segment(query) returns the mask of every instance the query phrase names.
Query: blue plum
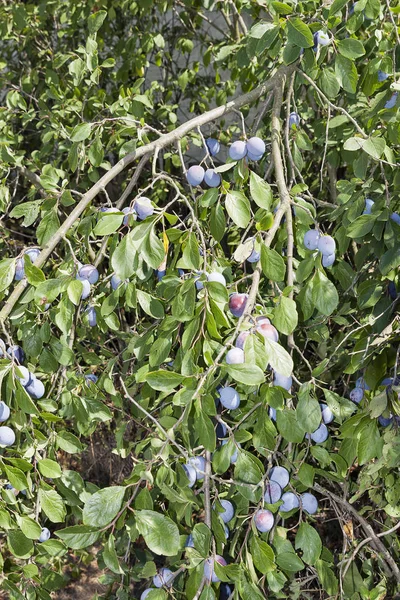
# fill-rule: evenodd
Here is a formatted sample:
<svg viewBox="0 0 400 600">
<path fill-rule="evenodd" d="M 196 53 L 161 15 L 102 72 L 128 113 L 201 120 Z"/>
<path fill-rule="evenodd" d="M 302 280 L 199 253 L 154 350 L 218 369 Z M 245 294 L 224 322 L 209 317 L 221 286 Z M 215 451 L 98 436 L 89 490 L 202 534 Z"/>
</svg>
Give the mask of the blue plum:
<svg viewBox="0 0 400 600">
<path fill-rule="evenodd" d="M 301 496 L 301 501 L 303 510 L 307 512 L 307 513 L 311 515 L 315 514 L 318 510 L 318 503 L 317 499 L 313 494 L 309 493 L 303 493 Z"/>
<path fill-rule="evenodd" d="M 3 402 L 5 401 L 1 401 L 0 404 L 0 422 L 5 422 L 10 416 L 10 408 Z"/>
<path fill-rule="evenodd" d="M 215 557 L 206 559 L 204 563 L 204 576 L 206 581 L 216 583 L 220 581 L 220 580 L 216 574 L 214 568 L 214 562 L 216 562 L 222 566 L 226 566 L 227 564 L 226 560 L 220 555 L 215 555 Z"/>
<path fill-rule="evenodd" d="M 233 316 L 238 318 L 242 316 L 244 312 L 246 305 L 248 297 L 248 293 L 232 293 L 229 298 L 229 309 Z"/>
<path fill-rule="evenodd" d="M 150 216 L 154 213 L 154 208 L 152 204 L 150 199 L 146 197 L 140 197 L 135 200 L 134 209 L 136 213 L 139 220 L 143 220 Z"/>
<path fill-rule="evenodd" d="M 8 356 L 11 358 L 15 359 L 17 362 L 21 363 L 24 361 L 25 355 L 21 347 L 17 345 L 13 345 L 13 346 L 8 347 L 7 352 Z"/>
<path fill-rule="evenodd" d="M 97 269 L 94 265 L 89 264 L 85 264 L 79 268 L 78 273 L 76 279 L 83 281 L 87 281 L 91 284 L 96 284 L 99 278 L 99 273 Z"/>
<path fill-rule="evenodd" d="M 297 496 L 292 492 L 287 492 L 282 495 L 281 499 L 283 503 L 278 509 L 282 512 L 288 512 L 299 507 L 299 500 Z"/>
<path fill-rule="evenodd" d="M 203 181 L 204 180 L 205 172 L 203 167 L 199 165 L 192 165 L 188 170 L 186 174 L 186 177 L 189 184 L 193 187 L 199 186 Z"/>
<path fill-rule="evenodd" d="M 265 152 L 266 149 L 264 141 L 260 138 L 255 136 L 256 137 L 252 137 L 247 141 L 246 145 L 248 154 L 250 154 L 253 156 L 262 156 Z"/>
<path fill-rule="evenodd" d="M 218 187 L 221 183 L 221 178 L 220 174 L 213 169 L 207 169 L 204 176 L 204 181 L 208 187 L 214 188 Z"/>
<path fill-rule="evenodd" d="M 214 138 L 210 138 L 206 139 L 206 144 L 209 152 L 211 156 L 216 156 L 220 151 L 220 144 L 218 140 Z"/>
<path fill-rule="evenodd" d="M 281 499 L 282 493 L 282 489 L 278 482 L 271 480 L 266 484 L 264 498 L 265 502 L 269 504 L 273 504 L 277 502 Z"/>
<path fill-rule="evenodd" d="M 12 446 L 15 442 L 16 437 L 14 432 L 10 427 L 6 426 L 1 426 L 0 429 L 0 445 L 7 446 Z"/>
<path fill-rule="evenodd" d="M 226 363 L 229 364 L 241 364 L 245 362 L 245 357 L 244 352 L 241 348 L 234 347 L 229 350 L 226 355 Z"/>
<path fill-rule="evenodd" d="M 289 128 L 298 127 L 299 127 L 300 123 L 300 116 L 295 112 L 291 112 L 289 116 Z"/>
<path fill-rule="evenodd" d="M 259 509 L 255 514 L 253 518 L 254 524 L 258 531 L 264 533 L 269 531 L 273 528 L 274 522 L 274 517 L 271 511 L 264 509 Z"/>
<path fill-rule="evenodd" d="M 277 482 L 281 487 L 283 489 L 288 485 L 290 477 L 289 478 L 289 473 L 286 468 L 279 466 L 272 468 L 269 474 L 269 480 Z"/>
<path fill-rule="evenodd" d="M 48 528 L 44 527 L 43 527 L 41 531 L 41 533 L 38 540 L 40 542 L 44 542 L 48 540 L 50 538 L 51 534 Z"/>
<path fill-rule="evenodd" d="M 174 579 L 174 574 L 170 569 L 166 568 L 162 568 L 153 578 L 153 584 L 156 588 L 160 588 L 164 586 L 169 587 L 171 587 Z"/>
<path fill-rule="evenodd" d="M 240 160 L 246 156 L 247 152 L 247 147 L 246 142 L 242 141 L 236 141 L 230 146 L 229 151 L 229 155 L 231 159 L 236 161 Z"/>
<path fill-rule="evenodd" d="M 222 387 L 218 390 L 219 394 L 219 399 L 223 407 L 229 410 L 234 410 L 238 408 L 240 404 L 240 397 L 238 393 L 234 388 L 230 386 L 225 386 L 227 387 Z"/>
</svg>

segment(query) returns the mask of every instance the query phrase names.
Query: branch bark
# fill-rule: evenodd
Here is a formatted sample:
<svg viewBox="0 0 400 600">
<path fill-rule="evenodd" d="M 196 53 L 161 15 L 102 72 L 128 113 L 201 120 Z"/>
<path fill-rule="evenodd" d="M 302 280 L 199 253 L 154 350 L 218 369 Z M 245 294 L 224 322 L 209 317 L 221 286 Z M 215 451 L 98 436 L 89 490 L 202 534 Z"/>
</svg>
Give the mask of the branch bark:
<svg viewBox="0 0 400 600">
<path fill-rule="evenodd" d="M 58 230 L 46 244 L 34 264 L 38 267 L 43 266 L 57 245 L 62 240 L 69 230 L 102 189 L 112 181 L 115 177 L 136 160 L 147 154 L 151 154 L 172 144 L 194 129 L 222 117 L 236 109 L 254 102 L 270 90 L 275 88 L 277 81 L 281 80 L 282 76 L 292 73 L 296 67 L 293 65 L 282 67 L 262 85 L 247 93 L 240 96 L 224 105 L 210 110 L 201 115 L 194 118 L 181 125 L 173 131 L 163 135 L 155 141 L 141 147 L 124 157 L 109 170 L 100 179 L 82 198 Z M 26 277 L 16 286 L 0 312 L 0 322 L 4 322 L 7 318 L 28 284 Z"/>
</svg>

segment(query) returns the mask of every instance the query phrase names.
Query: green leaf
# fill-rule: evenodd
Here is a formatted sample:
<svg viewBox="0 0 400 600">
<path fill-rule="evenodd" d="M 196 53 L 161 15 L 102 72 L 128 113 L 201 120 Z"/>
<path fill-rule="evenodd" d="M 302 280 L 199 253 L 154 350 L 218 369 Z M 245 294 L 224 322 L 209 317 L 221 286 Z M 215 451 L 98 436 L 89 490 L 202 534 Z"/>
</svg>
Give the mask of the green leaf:
<svg viewBox="0 0 400 600">
<path fill-rule="evenodd" d="M 76 549 L 81 549 L 92 545 L 100 538 L 101 532 L 97 528 L 86 526 L 78 525 L 55 531 L 55 534 L 66 543 L 69 548 Z"/>
<path fill-rule="evenodd" d="M 180 539 L 178 526 L 168 517 L 151 510 L 135 511 L 136 527 L 144 538 L 146 544 L 151 551 L 158 555 L 165 556 L 171 556 L 176 555 L 180 547 Z"/>
<path fill-rule="evenodd" d="M 53 302 L 63 289 L 66 281 L 59 279 L 49 279 L 38 285 L 35 291 L 35 299 L 36 303 L 41 305 Z"/>
<path fill-rule="evenodd" d="M 298 322 L 298 315 L 295 301 L 285 296 L 281 296 L 278 305 L 274 309 L 274 324 L 277 329 L 282 333 L 286 335 L 290 334 L 294 331 L 297 326 Z"/>
<path fill-rule="evenodd" d="M 268 339 L 264 337 L 264 341 L 267 353 L 268 361 L 272 368 L 281 374 L 288 377 L 292 374 L 293 370 L 293 361 L 291 357 L 287 351 L 278 343 Z"/>
<path fill-rule="evenodd" d="M 338 581 L 333 572 L 329 567 L 328 563 L 322 560 L 317 560 L 315 564 L 320 582 L 323 588 L 329 595 L 336 596 L 338 592 Z"/>
<path fill-rule="evenodd" d="M 336 14 L 338 12 L 347 4 L 348 4 L 349 0 L 334 0 L 329 10 L 329 17 Z"/>
<path fill-rule="evenodd" d="M 24 267 L 25 275 L 27 279 L 29 284 L 35 287 L 41 283 L 45 281 L 45 276 L 41 269 L 33 265 L 28 255 L 24 255 Z"/>
<path fill-rule="evenodd" d="M 302 560 L 293 552 L 282 552 L 277 555 L 276 562 L 279 567 L 284 571 L 292 572 L 296 572 L 301 570 L 304 568 L 304 564 Z"/>
<path fill-rule="evenodd" d="M 101 216 L 96 225 L 93 231 L 94 235 L 100 236 L 109 235 L 113 233 L 118 230 L 122 223 L 124 217 L 124 213 L 113 213 L 101 213 Z"/>
<path fill-rule="evenodd" d="M 254 172 L 250 170 L 250 193 L 252 198 L 257 205 L 261 208 L 268 210 L 270 209 L 273 200 L 273 196 L 271 188 L 267 182 Z"/>
<path fill-rule="evenodd" d="M 299 392 L 299 400 L 296 411 L 297 413 L 298 421 L 303 430 L 309 433 L 314 432 L 319 426 L 321 422 L 321 410 L 318 401 L 309 392 L 307 388 L 302 386 Z"/>
<path fill-rule="evenodd" d="M 265 382 L 265 377 L 263 371 L 256 364 L 250 364 L 245 363 L 241 364 L 224 365 L 224 368 L 233 379 L 238 382 L 247 385 L 259 385 Z"/>
<path fill-rule="evenodd" d="M 366 235 L 372 230 L 374 225 L 376 221 L 376 217 L 373 215 L 361 215 L 352 222 L 348 227 L 346 231 L 346 235 L 351 238 L 362 238 Z"/>
<path fill-rule="evenodd" d="M 29 485 L 26 477 L 23 472 L 19 469 L 15 467 L 8 466 L 4 464 L 4 469 L 6 473 L 8 479 L 12 486 L 17 490 L 21 491 L 29 489 Z"/>
<path fill-rule="evenodd" d="M 26 516 L 21 517 L 17 517 L 19 527 L 24 535 L 29 539 L 33 540 L 37 540 L 40 536 L 42 529 L 38 523 L 32 519 Z"/>
<path fill-rule="evenodd" d="M 386 147 L 386 141 L 381 137 L 370 137 L 364 141 L 362 149 L 366 153 L 374 158 L 374 159 L 379 160 L 384 152 Z"/>
<path fill-rule="evenodd" d="M 251 216 L 250 209 L 250 204 L 248 200 L 243 193 L 237 191 L 233 191 L 233 192 L 226 194 L 225 207 L 229 215 L 232 220 L 238 227 L 242 228 L 246 228 L 250 221 Z"/>
<path fill-rule="evenodd" d="M 288 39 L 289 42 L 301 48 L 308 48 L 313 46 L 314 42 L 312 33 L 310 29 L 299 17 L 293 17 L 288 19 L 287 23 Z"/>
<path fill-rule="evenodd" d="M 36 230 L 36 235 L 38 244 L 44 246 L 50 239 L 58 230 L 60 226 L 60 221 L 56 209 L 53 209 L 44 214 Z"/>
<path fill-rule="evenodd" d="M 196 418 L 197 430 L 199 437 L 199 443 L 207 450 L 214 452 L 216 445 L 216 436 L 214 427 L 212 422 L 210 418 L 206 415 L 202 409 L 196 412 Z"/>
<path fill-rule="evenodd" d="M 74 127 L 74 128 L 71 134 L 70 140 L 73 142 L 79 142 L 83 141 L 89 137 L 91 133 L 91 124 L 89 123 L 81 123 Z"/>
<path fill-rule="evenodd" d="M 137 250 L 133 240 L 133 230 L 124 236 L 113 253 L 111 261 L 113 270 L 118 277 L 123 280 L 132 276 L 135 271 L 135 259 L 137 254 Z"/>
<path fill-rule="evenodd" d="M 83 450 L 83 446 L 77 437 L 68 431 L 60 431 L 57 434 L 56 442 L 57 440 L 57 446 L 66 452 L 73 454 L 81 452 Z"/>
<path fill-rule="evenodd" d="M 338 94 L 340 90 L 340 85 L 338 80 L 335 74 L 332 69 L 328 68 L 323 68 L 319 81 L 322 90 L 328 98 L 335 98 Z"/>
<path fill-rule="evenodd" d="M 109 524 L 114 518 L 120 510 L 126 490 L 126 488 L 122 486 L 114 486 L 102 489 L 96 492 L 87 499 L 84 505 L 83 512 L 83 523 L 90 526 L 102 528 Z"/>
<path fill-rule="evenodd" d="M 49 490 L 39 489 L 39 499 L 41 508 L 51 522 L 56 523 L 63 522 L 65 518 L 66 514 L 66 509 L 62 497 L 54 490 Z"/>
<path fill-rule="evenodd" d="M 87 22 L 88 23 L 88 27 L 90 34 L 94 34 L 95 33 L 99 30 L 107 16 L 107 12 L 104 10 L 100 10 L 90 15 Z"/>
<path fill-rule="evenodd" d="M 145 239 L 143 244 L 140 246 L 139 250 L 145 261 L 148 265 L 154 269 L 158 269 L 158 268 L 163 261 L 165 257 L 165 251 L 164 246 L 160 239 L 157 235 L 155 229 L 154 225 L 150 228 L 149 235 Z"/>
<path fill-rule="evenodd" d="M 335 286 L 321 271 L 317 271 L 313 280 L 312 295 L 312 299 L 316 308 L 323 314 L 328 316 L 332 314 L 337 307 L 339 302 L 339 297 Z"/>
<path fill-rule="evenodd" d="M 160 301 L 149 294 L 141 290 L 137 290 L 137 299 L 141 307 L 145 313 L 152 317 L 156 319 L 160 319 L 164 318 L 164 309 L 163 305 Z"/>
<path fill-rule="evenodd" d="M 340 54 L 348 59 L 353 60 L 362 56 L 366 53 L 363 45 L 361 41 L 353 38 L 346 38 L 344 39 L 336 41 L 336 46 Z"/>
<path fill-rule="evenodd" d="M 322 547 L 322 543 L 319 535 L 315 528 L 308 524 L 309 523 L 302 522 L 296 535 L 295 542 L 295 546 L 296 550 L 300 549 L 302 552 L 302 557 L 304 562 L 309 565 L 314 565 L 321 555 Z"/>
<path fill-rule="evenodd" d="M 294 443 L 299 443 L 303 441 L 305 432 L 298 421 L 297 411 L 286 408 L 285 409 L 277 412 L 276 420 L 278 432 L 283 436 L 286 441 Z"/>
<path fill-rule="evenodd" d="M 264 541 L 257 537 L 253 536 L 250 540 L 250 550 L 255 566 L 263 575 L 275 569 L 275 556 L 272 548 Z"/>
<path fill-rule="evenodd" d="M 396 245 L 384 253 L 379 262 L 379 268 L 382 274 L 383 275 L 387 275 L 391 270 L 396 269 L 400 264 L 400 246 Z"/>
<path fill-rule="evenodd" d="M 211 209 L 210 222 L 210 232 L 213 237 L 217 242 L 221 241 L 226 231 L 226 223 L 224 210 L 219 203 Z"/>
<path fill-rule="evenodd" d="M 357 89 L 358 75 L 356 67 L 354 63 L 349 59 L 338 54 L 337 53 L 335 61 L 335 71 L 337 78 L 344 90 L 352 94 L 355 94 Z"/>
<path fill-rule="evenodd" d="M 346 418 L 352 415 L 356 410 L 356 405 L 351 401 L 346 399 L 331 391 L 324 388 L 323 393 L 324 391 L 325 400 L 334 415 L 339 418 L 342 419 Z"/>
<path fill-rule="evenodd" d="M 104 547 L 102 556 L 105 563 L 108 569 L 109 569 L 114 573 L 119 574 L 123 574 L 124 572 L 120 565 L 116 552 L 115 547 L 115 537 L 111 534 L 108 539 Z"/>
<path fill-rule="evenodd" d="M 29 558 L 33 552 L 34 547 L 32 540 L 27 538 L 22 531 L 16 530 L 10 530 L 7 535 L 7 539 L 8 547 L 11 553 L 18 558 L 25 559 Z"/>
<path fill-rule="evenodd" d="M 54 479 L 60 477 L 61 477 L 62 473 L 61 469 L 58 463 L 53 460 L 49 459 L 42 459 L 38 461 L 37 465 L 40 472 L 43 476 Z"/>
<path fill-rule="evenodd" d="M 261 246 L 261 262 L 262 270 L 265 276 L 270 280 L 279 282 L 284 280 L 286 269 L 285 263 L 281 255 L 278 254 L 275 250 L 270 248 L 263 243 Z"/>
<path fill-rule="evenodd" d="M 82 281 L 75 279 L 68 284 L 67 291 L 68 296 L 72 303 L 76 306 L 78 306 L 81 300 L 81 298 L 83 290 L 83 285 Z"/>
<path fill-rule="evenodd" d="M 2 292 L 9 287 L 12 282 L 14 278 L 15 270 L 15 263 L 16 263 L 15 259 L 11 259 L 7 258 L 0 261 L 0 292 Z"/>
<path fill-rule="evenodd" d="M 42 200 L 36 200 L 34 201 L 26 202 L 18 205 L 14 207 L 10 213 L 10 218 L 19 218 L 24 217 L 22 224 L 23 227 L 28 227 L 34 223 L 38 216 L 40 211 L 40 208 L 42 204 Z"/>
<path fill-rule="evenodd" d="M 197 242 L 196 236 L 194 233 L 190 233 L 187 240 L 186 245 L 183 252 L 183 265 L 179 264 L 179 267 L 186 268 L 194 270 L 198 270 L 200 267 L 200 259 L 199 246 Z"/>
<path fill-rule="evenodd" d="M 161 370 L 151 372 L 146 375 L 146 380 L 149 385 L 153 389 L 160 391 L 167 392 L 171 391 L 180 385 L 184 381 L 185 377 L 177 373 L 171 371 Z"/>
</svg>

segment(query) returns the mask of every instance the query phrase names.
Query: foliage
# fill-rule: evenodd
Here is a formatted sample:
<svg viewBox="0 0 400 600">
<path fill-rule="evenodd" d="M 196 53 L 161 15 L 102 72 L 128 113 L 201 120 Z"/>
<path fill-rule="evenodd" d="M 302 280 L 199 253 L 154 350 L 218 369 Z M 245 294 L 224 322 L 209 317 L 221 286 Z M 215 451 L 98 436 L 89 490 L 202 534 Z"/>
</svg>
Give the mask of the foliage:
<svg viewBox="0 0 400 600">
<path fill-rule="evenodd" d="M 0 318 L 6 346 L 20 344 L 25 354 L 24 365 L 45 384 L 45 396 L 36 399 L 21 385 L 18 363 L 1 350 L 0 373 L 2 400 L 12 409 L 7 424 L 16 434 L 16 443 L 0 447 L 1 493 L 0 503 L 2 586 L 11 599 L 46 600 L 66 583 L 63 567 L 75 557 L 87 562 L 95 545 L 107 598 L 138 598 L 162 566 L 174 571 L 173 584 L 148 595 L 148 599 L 180 598 L 214 600 L 223 584 L 204 580 L 204 563 L 210 556 L 223 555 L 228 564 L 214 566 L 217 577 L 229 585 L 234 598 L 346 598 L 354 600 L 395 597 L 400 581 L 398 540 L 395 530 L 400 515 L 398 363 L 398 330 L 400 202 L 398 89 L 400 4 L 374 0 L 316 2 L 147 0 L 53 0 L 5 3 L 0 6 L 1 156 Z M 289 490 L 316 494 L 320 512 L 309 516 L 305 510 L 280 513 L 280 501 L 267 507 L 274 515 L 274 529 L 260 534 L 252 517 L 261 506 L 270 468 L 278 464 L 290 472 Z M 261 161 L 229 160 L 226 147 L 236 140 L 257 135 L 268 145 Z M 323 267 L 321 253 L 306 249 L 303 235 L 314 227 L 336 239 L 336 260 L 332 267 Z M 223 177 L 219 188 L 189 187 L 184 170 L 203 159 Z M 142 221 L 120 212 L 140 195 L 150 196 L 155 212 Z M 322 422 L 318 403 L 325 402 L 334 415 L 327 440 L 319 444 L 308 438 Z M 225 356 L 241 331 L 253 331 L 244 344 L 245 364 L 226 364 Z M 229 383 L 241 395 L 239 408 L 229 411 L 217 403 L 219 386 Z M 82 301 L 84 284 L 76 277 L 82 264 L 95 264 L 101 276 Z M 205 474 L 190 488 L 183 465 L 196 455 L 205 458 Z M 249 293 L 247 308 L 238 320 L 227 308 L 230 293 Z M 265 338 L 253 328 L 265 314 L 280 333 L 279 343 Z M 119 459 L 120 474 L 103 482 L 94 475 L 106 460 Z M 236 510 L 226 540 L 220 499 L 230 499 Z M 213 160 L 206 152 L 204 139 L 212 135 L 224 147 Z M 360 375 L 367 386 L 359 405 L 348 398 Z M 273 370 L 294 381 L 287 389 L 273 384 Z M 22 251 L 36 245 L 43 250 L 35 265 Z M 84 469 L 89 449 L 100 454 L 96 468 Z M 328 45 L 315 44 L 315 34 L 322 29 L 331 39 Z M 206 279 L 211 271 L 224 275 L 227 285 Z M 21 283 L 13 282 L 22 258 L 25 276 Z M 38 542 L 43 526 L 51 530 L 50 540 Z M 222 446 L 218 430 L 225 423 L 227 443 Z M 301 123 L 290 125 L 290 113 L 298 113 Z M 246 261 L 254 249 L 260 254 L 256 263 Z M 122 282 L 114 289 L 109 281 L 114 273 Z M 89 309 L 95 310 L 96 324 L 90 323 Z M 366 197 L 373 200 L 372 210 L 366 211 Z M 184 547 L 190 533 L 194 547 Z M 117 206 L 115 213 L 98 210 Z M 217 120 L 213 107 L 222 107 Z M 381 417 L 392 419 L 384 428 Z"/>
</svg>

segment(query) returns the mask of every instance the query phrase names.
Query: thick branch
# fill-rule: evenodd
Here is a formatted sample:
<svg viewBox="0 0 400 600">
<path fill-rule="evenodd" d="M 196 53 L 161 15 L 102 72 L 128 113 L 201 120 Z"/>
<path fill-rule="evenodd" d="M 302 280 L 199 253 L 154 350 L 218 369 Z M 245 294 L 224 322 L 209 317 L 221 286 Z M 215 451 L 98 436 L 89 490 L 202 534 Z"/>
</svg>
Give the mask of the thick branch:
<svg viewBox="0 0 400 600">
<path fill-rule="evenodd" d="M 173 131 L 163 135 L 155 141 L 141 147 L 124 157 L 107 172 L 101 178 L 92 188 L 85 193 L 81 200 L 73 210 L 56 233 L 50 239 L 35 262 L 35 266 L 40 267 L 45 263 L 55 248 L 95 197 L 120 173 L 135 160 L 147 154 L 151 154 L 170 145 L 187 134 L 194 129 L 221 117 L 245 105 L 253 103 L 268 91 L 275 88 L 277 82 L 282 76 L 293 72 L 295 65 L 279 68 L 275 75 L 262 85 L 247 93 L 242 95 L 222 106 L 214 108 L 200 116 L 196 117 L 181 125 Z M 28 284 L 26 278 L 19 282 L 8 299 L 0 313 L 0 323 L 4 321 L 9 315 Z"/>
</svg>

